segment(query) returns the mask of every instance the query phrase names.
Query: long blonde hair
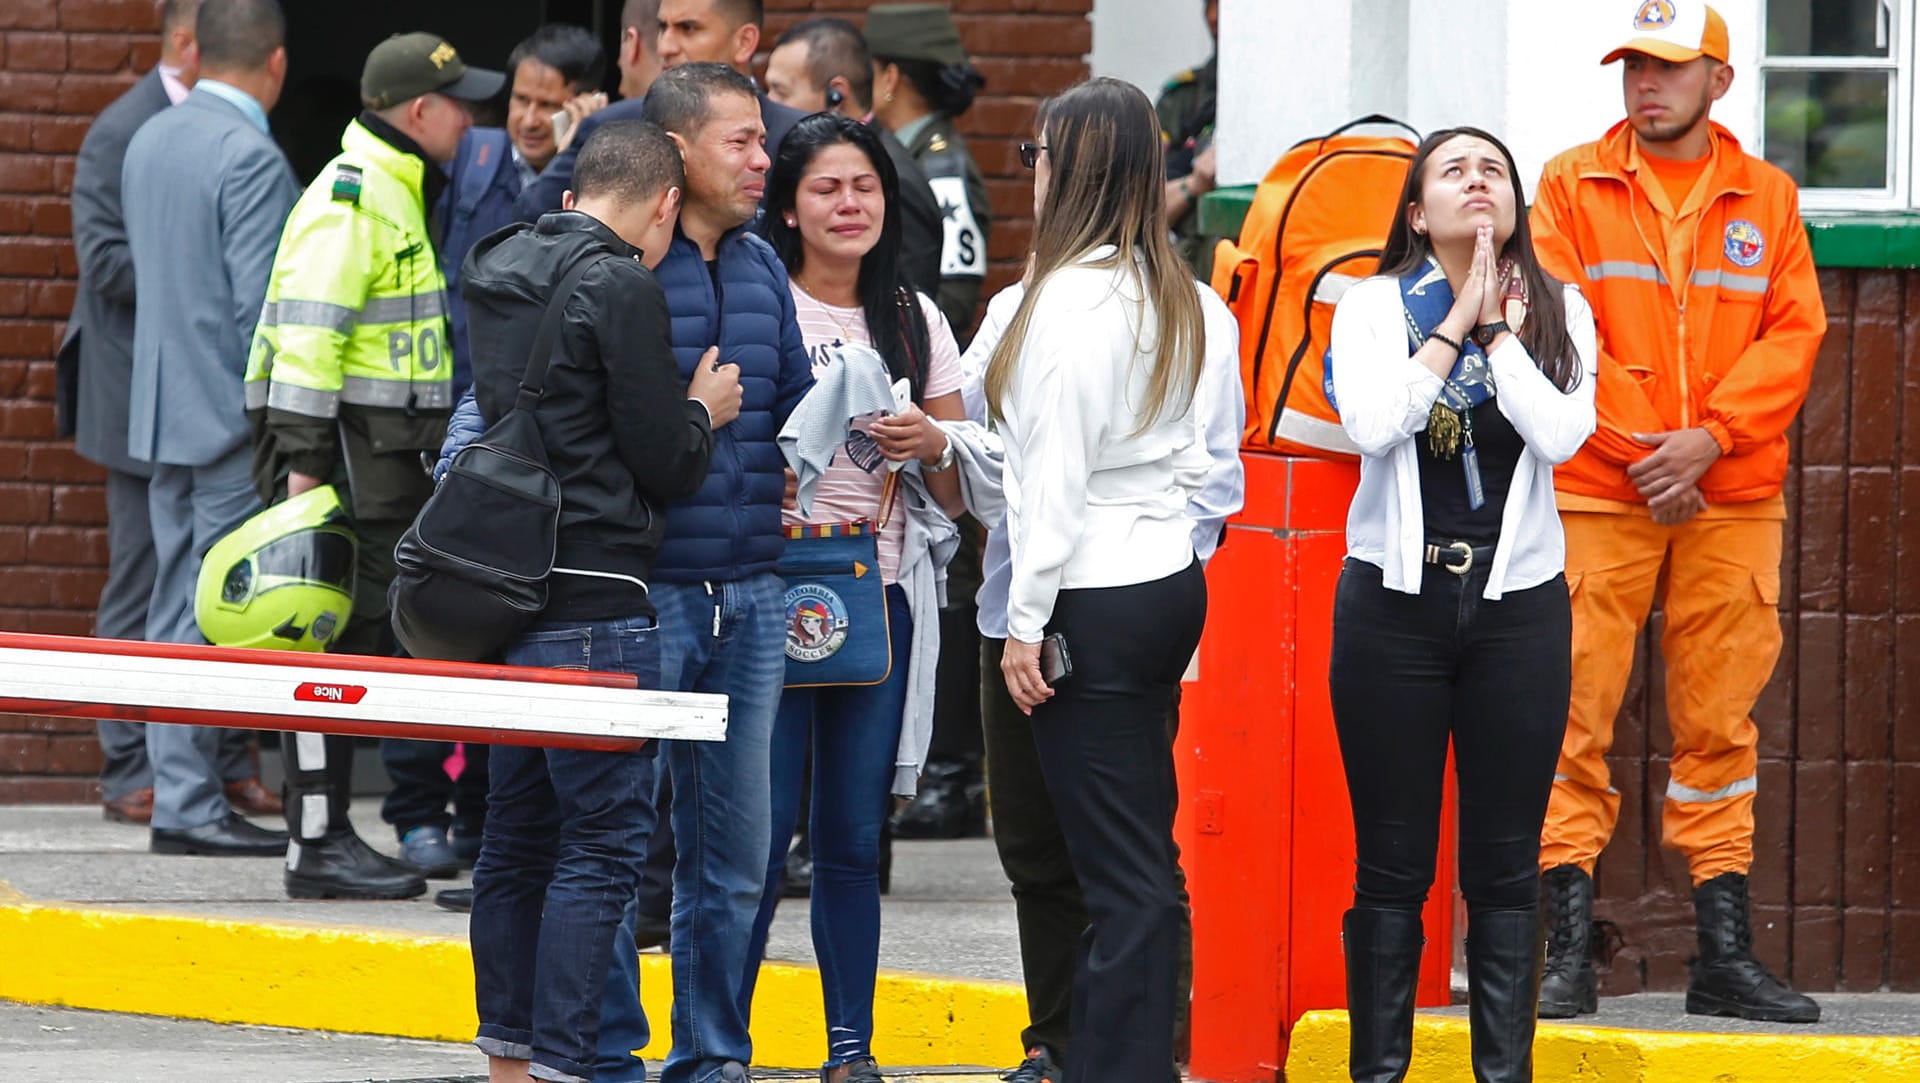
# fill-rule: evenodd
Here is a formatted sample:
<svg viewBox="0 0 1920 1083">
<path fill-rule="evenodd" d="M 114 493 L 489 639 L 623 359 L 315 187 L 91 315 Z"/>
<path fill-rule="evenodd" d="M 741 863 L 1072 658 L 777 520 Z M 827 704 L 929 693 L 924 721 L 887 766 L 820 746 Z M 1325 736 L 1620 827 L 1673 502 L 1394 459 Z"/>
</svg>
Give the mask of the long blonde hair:
<svg viewBox="0 0 1920 1083">
<path fill-rule="evenodd" d="M 1039 128 L 1050 168 L 1050 181 L 1036 224 L 1029 286 L 1008 329 L 992 353 L 985 375 L 985 394 L 993 416 L 1004 417 L 1004 400 L 1031 326 L 1037 297 L 1050 276 L 1105 244 L 1116 248 L 1112 258 L 1090 266 L 1122 269 L 1151 307 L 1157 327 L 1147 401 L 1134 434 L 1147 430 L 1177 405 L 1176 415 L 1190 407 L 1205 351 L 1204 319 L 1193 276 L 1170 240 L 1166 209 L 1164 151 L 1157 116 L 1145 95 L 1130 83 L 1098 77 L 1070 89 L 1042 106 Z M 1145 332 L 1144 323 L 1136 325 L 1136 343 Z"/>
</svg>

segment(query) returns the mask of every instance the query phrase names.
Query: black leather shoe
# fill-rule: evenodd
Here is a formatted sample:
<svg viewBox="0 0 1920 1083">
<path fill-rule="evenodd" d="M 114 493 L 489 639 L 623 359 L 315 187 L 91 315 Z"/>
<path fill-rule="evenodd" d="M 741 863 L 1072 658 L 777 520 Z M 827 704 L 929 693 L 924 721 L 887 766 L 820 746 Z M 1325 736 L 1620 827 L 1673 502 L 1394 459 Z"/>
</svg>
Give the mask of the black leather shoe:
<svg viewBox="0 0 1920 1083">
<path fill-rule="evenodd" d="M 642 913 L 637 918 L 634 931 L 637 951 L 645 951 L 655 947 L 664 952 L 668 950 L 670 945 L 671 929 L 670 920 Z"/>
<path fill-rule="evenodd" d="M 1550 869 L 1541 877 L 1541 911 L 1546 930 L 1547 951 L 1538 1002 L 1538 1016 L 1547 1019 L 1564 1019 L 1597 1012 L 1597 975 L 1593 961 L 1593 919 L 1594 885 L 1587 873 L 1576 865 L 1561 865 Z"/>
<path fill-rule="evenodd" d="M 290 899 L 407 899 L 426 893 L 426 880 L 409 866 L 405 867 L 373 850 L 357 834 L 349 832 L 310 842 L 292 842 L 284 883 Z"/>
<path fill-rule="evenodd" d="M 434 897 L 434 902 L 439 908 L 458 913 L 470 913 L 473 905 L 473 888 L 455 888 L 439 890 Z"/>
<path fill-rule="evenodd" d="M 969 766 L 958 763 L 929 763 L 926 767 L 915 797 L 906 807 L 892 817 L 893 834 L 898 838 L 923 840 L 960 838 L 966 833 L 968 814 L 967 786 Z"/>
<path fill-rule="evenodd" d="M 259 827 L 236 813 L 230 811 L 224 818 L 189 829 L 154 828 L 151 832 L 150 852 L 161 854 L 214 856 L 276 856 L 286 853 L 289 838 L 285 832 Z"/>
<path fill-rule="evenodd" d="M 781 898 L 810 898 L 814 864 L 807 839 L 801 835 L 790 847 L 785 862 Z"/>
<path fill-rule="evenodd" d="M 1684 1009 L 1690 1014 L 1731 1017 L 1763 1022 L 1814 1023 L 1820 1019 L 1820 1007 L 1814 1000 L 1787 987 L 1753 956 L 1746 875 L 1725 872 L 1694 889 L 1699 957 L 1692 962 Z"/>
</svg>

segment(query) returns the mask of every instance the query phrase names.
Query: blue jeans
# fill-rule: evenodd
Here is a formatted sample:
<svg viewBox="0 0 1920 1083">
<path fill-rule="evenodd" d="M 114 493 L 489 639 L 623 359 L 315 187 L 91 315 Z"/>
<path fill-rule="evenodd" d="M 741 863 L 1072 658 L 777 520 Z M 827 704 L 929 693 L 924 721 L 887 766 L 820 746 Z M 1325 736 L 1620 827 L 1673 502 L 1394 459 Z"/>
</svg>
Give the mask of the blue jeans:
<svg viewBox="0 0 1920 1083">
<path fill-rule="evenodd" d="M 637 1052 L 650 1044 L 651 1030 L 638 998 L 637 921 L 643 912 L 658 913 L 650 908 L 664 904 L 670 914 L 673 840 L 670 821 L 662 815 L 671 794 L 663 791 L 666 774 L 664 770 L 656 772 L 655 789 L 649 800 L 655 813 L 655 829 L 648 841 L 648 855 L 635 899 L 630 903 L 615 934 L 611 967 L 602 1002 L 601 1041 L 597 1059 L 596 1083 L 646 1083 L 646 1065 Z M 657 867 L 664 861 L 667 867 L 664 872 Z M 661 847 L 670 851 L 662 858 Z"/>
<path fill-rule="evenodd" d="M 764 892 L 753 931 L 750 961 L 753 967 L 741 997 L 742 1012 L 747 1011 L 775 909 L 789 842 L 794 832 L 809 741 L 814 755 L 809 838 L 815 863 L 809 913 L 828 1027 L 828 1067 L 871 1056 L 874 992 L 880 932 L 879 853 L 881 829 L 887 813 L 905 704 L 913 625 L 903 588 L 887 586 L 892 665 L 888 678 L 878 685 L 786 689 L 776 718 L 771 749 L 773 828 Z"/>
<path fill-rule="evenodd" d="M 655 744 L 635 754 L 501 746 L 492 749 L 489 809 L 475 873 L 470 931 L 480 1025 L 475 1045 L 491 1056 L 531 1059 L 535 1079 L 592 1082 L 606 964 L 620 920 L 634 896 L 654 816 L 651 802 L 657 759 Z M 506 649 L 509 664 L 632 673 L 644 688 L 661 688 L 661 637 L 651 616 L 616 620 L 536 624 Z"/>
<path fill-rule="evenodd" d="M 671 951 L 673 974 L 672 1047 L 661 1078 L 664 1083 L 709 1083 L 729 1062 L 749 1065 L 753 1049 L 739 993 L 750 972 L 749 945 L 764 886 L 770 833 L 769 742 L 785 673 L 784 581 L 770 571 L 741 580 L 711 583 L 651 583 L 649 595 L 659 613 L 663 688 L 727 694 L 729 723 L 724 742 L 666 741 L 660 752 L 672 789 L 670 818 L 678 849 L 674 870 Z M 645 1030 L 634 1030 L 624 990 L 617 1011 L 602 1010 L 600 1063 L 637 1063 L 628 1052 L 646 1044 Z M 614 980 L 632 986 L 637 967 L 630 927 L 625 949 L 609 958 Z"/>
</svg>

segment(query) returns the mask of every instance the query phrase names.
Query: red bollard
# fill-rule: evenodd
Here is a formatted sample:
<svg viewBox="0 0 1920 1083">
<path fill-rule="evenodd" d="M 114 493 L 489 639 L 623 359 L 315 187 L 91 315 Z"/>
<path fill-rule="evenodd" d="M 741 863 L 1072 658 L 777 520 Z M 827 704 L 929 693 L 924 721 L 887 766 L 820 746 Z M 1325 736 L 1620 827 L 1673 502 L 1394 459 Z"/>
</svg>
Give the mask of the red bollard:
<svg viewBox="0 0 1920 1083">
<path fill-rule="evenodd" d="M 1345 520 L 1359 472 L 1354 465 L 1246 451 L 1247 507 L 1229 526 L 1226 542 L 1208 565 L 1209 613 L 1195 680 L 1185 686 L 1177 759 L 1182 807 L 1176 830 L 1194 908 L 1194 971 L 1190 1069 L 1193 1078 L 1221 1083 L 1270 1083 L 1280 1078 L 1291 1028 L 1305 1011 L 1345 1007 L 1345 980 L 1340 935 L 1342 914 L 1351 904 L 1354 851 L 1351 817 L 1327 689 L 1333 598 L 1345 547 Z M 1455 797 L 1449 776 L 1435 884 L 1425 912 L 1427 944 L 1419 989 L 1420 1005 L 1449 1003 Z"/>
</svg>

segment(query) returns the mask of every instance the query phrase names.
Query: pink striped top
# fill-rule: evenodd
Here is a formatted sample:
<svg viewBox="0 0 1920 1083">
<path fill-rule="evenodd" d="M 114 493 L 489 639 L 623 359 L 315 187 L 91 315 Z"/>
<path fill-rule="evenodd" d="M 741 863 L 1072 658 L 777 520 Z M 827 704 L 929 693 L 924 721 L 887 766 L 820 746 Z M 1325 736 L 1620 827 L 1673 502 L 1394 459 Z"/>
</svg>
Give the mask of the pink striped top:
<svg viewBox="0 0 1920 1083">
<path fill-rule="evenodd" d="M 870 473 L 842 450 L 817 483 L 811 518 L 804 518 L 790 505 L 783 510 L 783 525 L 877 519 L 886 463 L 879 459 Z M 827 305 L 804 291 L 797 282 L 790 282 L 799 327 L 817 373 L 835 359 L 829 348 L 841 344 L 872 345 L 862 309 Z M 960 392 L 961 384 L 958 347 L 946 320 L 932 301 L 923 294 L 917 295 L 928 327 L 931 347 L 927 361 L 928 375 L 922 401 Z M 883 582 L 896 582 L 904 541 L 905 515 L 897 506 L 877 541 Z M 860 429 L 868 419 L 856 419 L 853 426 Z"/>
</svg>

